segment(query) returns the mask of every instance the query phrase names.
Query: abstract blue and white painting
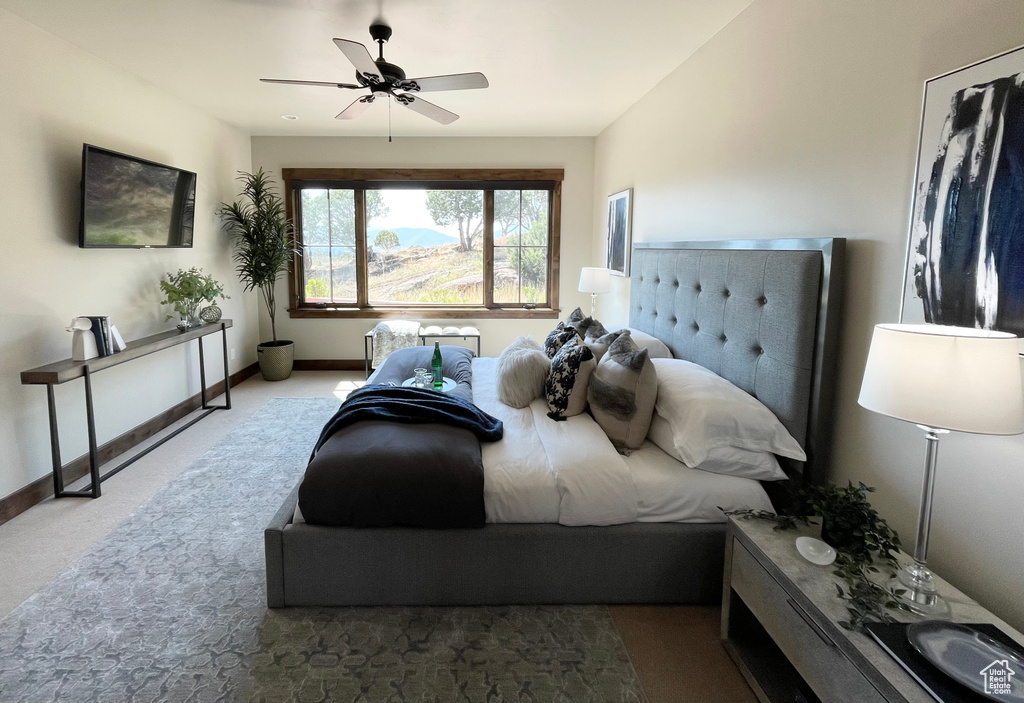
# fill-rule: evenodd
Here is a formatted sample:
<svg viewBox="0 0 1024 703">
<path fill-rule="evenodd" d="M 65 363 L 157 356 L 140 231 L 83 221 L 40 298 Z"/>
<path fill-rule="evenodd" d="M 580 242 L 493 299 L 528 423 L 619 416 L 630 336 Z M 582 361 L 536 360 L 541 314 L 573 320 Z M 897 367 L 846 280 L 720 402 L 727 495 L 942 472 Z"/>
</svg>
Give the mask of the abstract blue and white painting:
<svg viewBox="0 0 1024 703">
<path fill-rule="evenodd" d="M 630 276 L 631 230 L 631 201 L 632 189 L 628 189 L 612 195 L 608 199 L 607 248 L 607 267 L 613 275 Z"/>
<path fill-rule="evenodd" d="M 927 81 L 904 287 L 901 320 L 1007 331 L 1024 337 L 1024 46 L 993 58 Z"/>
</svg>

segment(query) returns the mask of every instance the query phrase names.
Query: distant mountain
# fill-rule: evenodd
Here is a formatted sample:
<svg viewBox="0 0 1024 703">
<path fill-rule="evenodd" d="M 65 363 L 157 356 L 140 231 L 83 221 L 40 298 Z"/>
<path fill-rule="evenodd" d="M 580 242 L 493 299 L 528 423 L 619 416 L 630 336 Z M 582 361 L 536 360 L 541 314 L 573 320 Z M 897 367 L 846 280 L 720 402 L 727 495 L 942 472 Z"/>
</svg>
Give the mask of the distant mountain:
<svg viewBox="0 0 1024 703">
<path fill-rule="evenodd" d="M 401 249 L 417 246 L 429 247 L 447 244 L 458 243 L 457 238 L 430 228 L 413 228 L 402 227 L 390 229 L 399 237 Z M 368 244 L 372 245 L 378 232 L 385 228 L 367 228 L 367 234 Z"/>
</svg>

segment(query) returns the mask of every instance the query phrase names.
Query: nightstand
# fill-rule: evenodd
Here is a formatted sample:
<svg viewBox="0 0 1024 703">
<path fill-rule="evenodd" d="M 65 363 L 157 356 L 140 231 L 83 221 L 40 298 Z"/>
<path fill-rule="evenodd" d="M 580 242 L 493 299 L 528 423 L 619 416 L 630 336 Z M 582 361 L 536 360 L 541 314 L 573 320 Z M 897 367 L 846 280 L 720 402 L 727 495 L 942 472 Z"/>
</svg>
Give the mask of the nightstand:
<svg viewBox="0 0 1024 703">
<path fill-rule="evenodd" d="M 819 529 L 813 525 L 789 531 L 774 531 L 772 521 L 731 517 L 726 545 L 721 634 L 724 645 L 762 703 L 792 703 L 801 687 L 807 687 L 825 703 L 935 703 L 934 699 L 869 636 L 841 628 L 836 622 L 848 618 L 844 602 L 837 597 L 832 567 L 819 567 L 803 559 L 795 549 L 795 538 L 802 535 L 818 536 Z M 952 621 L 994 624 L 1018 642 L 1024 643 L 1024 636 L 940 578 L 940 592 L 952 606 Z M 915 618 L 910 614 L 894 611 L 895 618 L 911 623 Z"/>
</svg>

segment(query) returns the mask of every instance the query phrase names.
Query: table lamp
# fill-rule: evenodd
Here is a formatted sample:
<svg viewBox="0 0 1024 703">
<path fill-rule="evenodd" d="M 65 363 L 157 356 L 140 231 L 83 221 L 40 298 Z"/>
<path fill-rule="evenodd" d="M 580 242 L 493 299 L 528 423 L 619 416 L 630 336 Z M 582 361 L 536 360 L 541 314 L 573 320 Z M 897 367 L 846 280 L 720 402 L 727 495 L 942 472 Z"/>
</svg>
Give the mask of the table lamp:
<svg viewBox="0 0 1024 703">
<path fill-rule="evenodd" d="M 598 293 L 607 293 L 610 289 L 610 272 L 608 268 L 588 267 L 582 267 L 578 290 L 581 292 L 591 293 L 592 299 L 591 317 L 594 316 L 596 308 L 596 298 Z"/>
<path fill-rule="evenodd" d="M 858 403 L 874 412 L 917 424 L 926 434 L 926 458 L 914 561 L 901 567 L 892 586 L 902 591 L 898 598 L 911 612 L 931 617 L 941 617 L 949 613 L 949 605 L 937 594 L 934 574 L 926 566 L 934 481 L 940 435 L 953 431 L 983 434 L 1009 435 L 1024 432 L 1024 407 L 1017 339 L 1013 334 L 986 330 L 932 325 L 879 324 L 874 329 Z"/>
</svg>

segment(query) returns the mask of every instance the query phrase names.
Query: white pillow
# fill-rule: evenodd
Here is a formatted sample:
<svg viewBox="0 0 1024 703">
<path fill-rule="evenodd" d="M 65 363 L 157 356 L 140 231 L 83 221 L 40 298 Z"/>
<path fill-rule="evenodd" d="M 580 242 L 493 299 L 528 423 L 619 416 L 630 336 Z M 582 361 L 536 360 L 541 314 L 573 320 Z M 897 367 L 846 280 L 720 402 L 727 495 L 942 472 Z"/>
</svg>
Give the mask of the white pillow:
<svg viewBox="0 0 1024 703">
<path fill-rule="evenodd" d="M 709 449 L 705 461 L 695 468 L 714 473 L 723 474 L 763 481 L 784 480 L 788 478 L 775 457 L 771 452 L 746 450 L 730 446 L 723 446 Z M 668 421 L 656 412 L 652 419 L 648 438 L 667 454 L 682 462 L 679 451 L 675 448 L 672 429 Z"/>
<path fill-rule="evenodd" d="M 672 352 L 663 341 L 643 331 L 633 328 L 624 328 L 619 326 L 607 327 L 608 332 L 612 332 L 627 329 L 630 331 L 633 340 L 640 349 L 648 349 L 650 359 L 662 358 L 666 358 L 670 359 L 674 358 Z"/>
<path fill-rule="evenodd" d="M 658 380 L 657 413 L 667 420 L 672 432 L 672 444 L 678 452 L 676 456 L 688 466 L 699 467 L 707 460 L 710 450 L 726 446 L 753 451 L 764 451 L 803 461 L 807 455 L 774 414 L 754 397 L 704 367 L 682 360 L 658 358 L 653 360 Z"/>
<path fill-rule="evenodd" d="M 497 361 L 497 386 L 499 401 L 513 408 L 523 408 L 544 394 L 544 385 L 550 365 L 550 361 L 537 342 L 529 337 L 519 337 L 503 350 Z"/>
</svg>

